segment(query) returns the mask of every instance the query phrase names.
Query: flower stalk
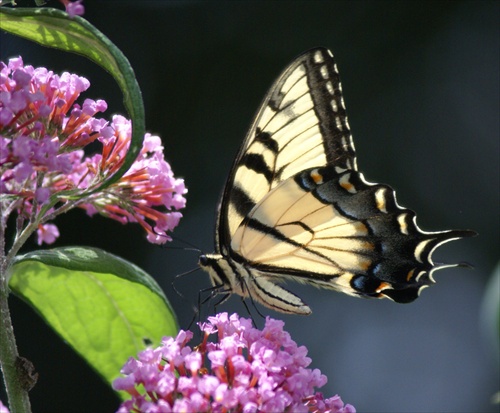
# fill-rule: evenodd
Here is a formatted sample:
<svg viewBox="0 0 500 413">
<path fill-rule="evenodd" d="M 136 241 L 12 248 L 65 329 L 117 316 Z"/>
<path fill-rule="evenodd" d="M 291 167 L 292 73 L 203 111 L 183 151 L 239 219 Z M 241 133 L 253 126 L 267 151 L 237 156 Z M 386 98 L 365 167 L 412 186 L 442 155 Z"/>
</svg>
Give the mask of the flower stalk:
<svg viewBox="0 0 500 413">
<path fill-rule="evenodd" d="M 30 402 L 27 389 L 22 386 L 21 372 L 16 367 L 16 361 L 19 357 L 12 321 L 8 304 L 8 300 L 9 292 L 7 270 L 9 267 L 9 263 L 4 254 L 5 249 L 4 226 L 0 226 L 0 319 L 1 324 L 0 331 L 0 364 L 5 384 L 6 391 L 12 413 L 23 412 L 31 412 Z"/>
</svg>

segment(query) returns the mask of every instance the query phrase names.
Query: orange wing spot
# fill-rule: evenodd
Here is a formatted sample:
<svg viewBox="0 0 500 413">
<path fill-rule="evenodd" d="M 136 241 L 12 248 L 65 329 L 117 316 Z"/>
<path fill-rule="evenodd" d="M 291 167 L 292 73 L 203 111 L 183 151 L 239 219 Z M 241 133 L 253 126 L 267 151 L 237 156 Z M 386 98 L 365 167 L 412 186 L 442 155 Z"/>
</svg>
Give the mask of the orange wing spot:
<svg viewBox="0 0 500 413">
<path fill-rule="evenodd" d="M 364 250 L 366 250 L 371 251 L 375 249 L 375 245 L 373 243 L 369 242 L 363 242 L 361 245 Z"/>
<path fill-rule="evenodd" d="M 355 187 L 349 182 L 340 182 L 340 186 L 346 190 L 349 191 L 350 191 Z"/>
<path fill-rule="evenodd" d="M 323 181 L 323 176 L 320 174 L 319 174 L 317 170 L 312 170 L 310 174 L 311 178 L 313 179 L 316 184 L 321 184 Z"/>
<path fill-rule="evenodd" d="M 361 261 L 359 262 L 359 266 L 363 271 L 367 271 L 370 267 L 372 263 L 370 260 L 365 260 L 367 261 Z"/>
<path fill-rule="evenodd" d="M 354 223 L 356 230 L 356 232 L 362 233 L 362 234 L 366 235 L 368 234 L 368 230 L 365 224 L 361 222 L 357 222 L 355 223 Z"/>
<path fill-rule="evenodd" d="M 412 279 L 415 271 L 415 269 L 413 269 L 409 271 L 407 275 L 406 280 L 408 282 Z"/>
<path fill-rule="evenodd" d="M 391 284 L 390 284 L 386 282 L 381 282 L 379 286 L 375 291 L 378 293 L 379 293 L 384 290 L 392 287 Z"/>
</svg>

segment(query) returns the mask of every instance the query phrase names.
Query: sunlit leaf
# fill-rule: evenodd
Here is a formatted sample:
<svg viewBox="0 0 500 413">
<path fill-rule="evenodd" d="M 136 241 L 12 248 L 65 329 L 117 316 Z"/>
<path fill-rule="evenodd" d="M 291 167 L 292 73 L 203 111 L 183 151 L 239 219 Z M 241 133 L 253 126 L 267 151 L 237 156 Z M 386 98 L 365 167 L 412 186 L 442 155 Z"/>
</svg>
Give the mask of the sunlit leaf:
<svg viewBox="0 0 500 413">
<path fill-rule="evenodd" d="M 67 247 L 62 248 L 32 252 L 18 258 L 13 267 L 9 285 L 13 292 L 32 306 L 51 327 L 109 383 L 118 376 L 121 368 L 129 357 L 134 356 L 148 344 L 158 345 L 161 337 L 176 335 L 178 329 L 176 319 L 167 299 L 158 285 L 149 275 L 133 264 L 99 249 L 83 247 Z"/>
</svg>

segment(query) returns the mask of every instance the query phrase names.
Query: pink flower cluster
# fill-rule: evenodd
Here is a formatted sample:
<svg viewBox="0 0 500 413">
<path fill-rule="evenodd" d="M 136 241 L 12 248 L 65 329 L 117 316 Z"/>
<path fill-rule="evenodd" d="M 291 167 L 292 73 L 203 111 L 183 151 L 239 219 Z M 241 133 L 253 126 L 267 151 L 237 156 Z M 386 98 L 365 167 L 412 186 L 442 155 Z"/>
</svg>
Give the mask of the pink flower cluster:
<svg viewBox="0 0 500 413">
<path fill-rule="evenodd" d="M 177 226 L 182 214 L 171 209 L 179 210 L 185 207 L 186 201 L 183 195 L 187 192 L 183 180 L 175 178 L 169 164 L 164 160 L 161 139 L 146 132 L 144 137 L 143 146 L 137 159 L 128 171 L 120 180 L 103 191 L 90 196 L 87 202 L 80 205 L 90 216 L 97 212 L 123 223 L 132 222 L 138 222 L 148 233 L 148 240 L 153 243 L 160 244 L 172 239 L 166 234 Z M 87 186 L 99 176 L 111 176 L 121 166 L 131 140 L 131 122 L 122 116 L 115 115 L 111 122 L 113 134 L 106 139 L 99 139 L 103 145 L 102 154 L 97 154 L 87 160 L 85 167 L 79 170 L 80 185 Z"/>
<path fill-rule="evenodd" d="M 343 403 L 338 395 L 325 400 L 321 393 L 315 393 L 315 388 L 323 386 L 328 380 L 318 369 L 307 369 L 311 361 L 304 346 L 299 347 L 283 329 L 284 322 L 268 318 L 262 331 L 253 327 L 251 320 L 240 318 L 235 314 L 222 313 L 209 318 L 208 322 L 199 325 L 204 334 L 202 342 L 193 348 L 187 345 L 194 335 L 189 331 L 180 331 L 176 338 L 164 338 L 161 346 L 155 349 L 146 349 L 135 358 L 130 358 L 121 371 L 125 376 L 114 381 L 113 386 L 116 390 L 125 390 L 133 399 L 123 402 L 117 413 L 136 412 L 158 413 L 163 412 L 241 412 L 245 413 L 262 412 L 310 412 L 355 413 L 354 407 Z M 216 342 L 208 341 L 209 337 L 216 335 Z"/>
<path fill-rule="evenodd" d="M 120 222 L 138 222 L 144 227 L 151 242 L 163 243 L 170 239 L 166 232 L 171 230 L 178 224 L 181 214 L 176 211 L 186 206 L 183 195 L 187 192 L 183 180 L 175 178 L 169 165 L 163 157 L 160 137 L 146 134 L 140 155 L 127 173 L 117 182 L 102 190 L 95 191 L 121 167 L 131 140 L 131 122 L 121 116 L 114 116 L 111 122 L 95 117 L 97 113 L 105 111 L 107 107 L 106 101 L 85 99 L 81 105 L 75 102 L 90 85 L 87 79 L 66 72 L 58 75 L 44 68 L 34 68 L 24 64 L 21 57 L 9 60 L 8 65 L 0 61 L 0 191 L 2 195 L 2 211 L 7 214 L 15 210 L 20 218 L 26 222 L 38 221 L 38 242 L 53 243 L 59 234 L 57 226 L 45 223 L 60 213 L 77 206 L 83 208 L 91 215 L 97 212 Z M 98 141 L 102 148 L 101 153 L 85 157 L 84 147 Z"/>
</svg>

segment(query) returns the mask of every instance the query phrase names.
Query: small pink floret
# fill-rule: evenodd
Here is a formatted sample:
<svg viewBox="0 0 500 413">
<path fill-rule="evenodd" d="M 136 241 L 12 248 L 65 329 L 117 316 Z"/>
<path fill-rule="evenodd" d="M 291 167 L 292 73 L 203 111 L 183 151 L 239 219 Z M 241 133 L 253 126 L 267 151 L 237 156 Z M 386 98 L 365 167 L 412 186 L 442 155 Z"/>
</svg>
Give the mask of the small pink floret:
<svg viewBox="0 0 500 413">
<path fill-rule="evenodd" d="M 8 408 L 4 405 L 3 404 L 1 400 L 0 401 L 0 413 L 10 413 Z"/>
<path fill-rule="evenodd" d="M 75 0 L 77 1 L 68 2 L 64 5 L 66 6 L 66 11 L 69 15 L 72 18 L 76 16 L 83 16 L 85 9 L 82 3 L 83 0 Z"/>
<path fill-rule="evenodd" d="M 37 230 L 38 239 L 37 241 L 38 245 L 41 245 L 42 243 L 51 244 L 55 242 L 55 240 L 60 236 L 59 231 L 56 225 L 52 224 L 41 224 Z"/>
</svg>

